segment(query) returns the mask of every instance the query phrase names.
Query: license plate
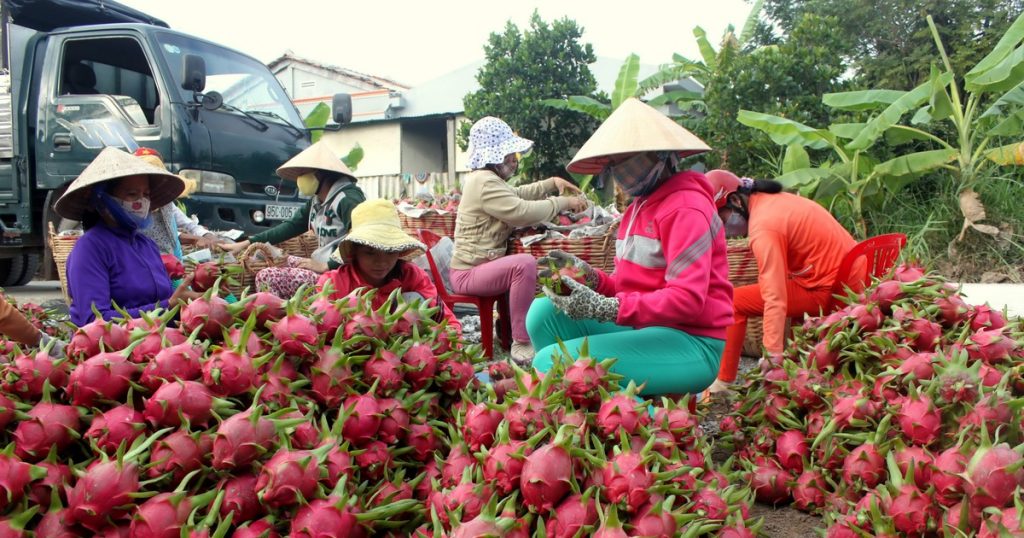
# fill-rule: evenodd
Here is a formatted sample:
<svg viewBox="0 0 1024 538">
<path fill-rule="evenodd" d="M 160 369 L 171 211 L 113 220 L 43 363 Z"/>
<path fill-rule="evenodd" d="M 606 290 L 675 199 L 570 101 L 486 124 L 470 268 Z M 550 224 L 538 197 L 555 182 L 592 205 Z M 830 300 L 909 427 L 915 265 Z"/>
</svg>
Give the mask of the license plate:
<svg viewBox="0 0 1024 538">
<path fill-rule="evenodd" d="M 283 205 L 277 205 L 269 204 L 265 206 L 265 216 L 267 220 L 286 220 L 288 219 L 301 208 L 301 206 Z"/>
</svg>

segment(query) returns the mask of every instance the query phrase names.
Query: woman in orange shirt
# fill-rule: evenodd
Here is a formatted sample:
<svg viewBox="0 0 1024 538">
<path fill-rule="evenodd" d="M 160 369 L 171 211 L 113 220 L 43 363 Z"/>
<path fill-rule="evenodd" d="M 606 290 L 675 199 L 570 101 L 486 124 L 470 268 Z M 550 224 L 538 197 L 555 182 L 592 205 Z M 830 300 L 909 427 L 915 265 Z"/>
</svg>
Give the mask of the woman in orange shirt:
<svg viewBox="0 0 1024 538">
<path fill-rule="evenodd" d="M 739 357 L 749 317 L 763 316 L 763 345 L 769 355 L 780 355 L 783 351 L 787 319 L 808 314 L 817 315 L 830 301 L 832 287 L 843 259 L 856 243 L 852 236 L 826 209 L 816 202 L 793 194 L 782 192 L 782 185 L 776 181 L 741 178 L 726 170 L 713 170 L 705 174 L 715 191 L 715 201 L 728 238 L 746 236 L 757 263 L 759 273 L 757 284 L 733 288 L 734 323 L 727 331 L 725 347 L 717 380 L 710 388 L 711 392 L 726 390 L 736 377 Z"/>
</svg>

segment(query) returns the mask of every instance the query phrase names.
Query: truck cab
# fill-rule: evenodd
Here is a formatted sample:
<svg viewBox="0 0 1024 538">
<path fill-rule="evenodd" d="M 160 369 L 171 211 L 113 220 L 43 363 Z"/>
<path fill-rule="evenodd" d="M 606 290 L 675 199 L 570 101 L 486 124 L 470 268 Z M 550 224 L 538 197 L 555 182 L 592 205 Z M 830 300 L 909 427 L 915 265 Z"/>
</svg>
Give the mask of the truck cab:
<svg viewBox="0 0 1024 538">
<path fill-rule="evenodd" d="M 106 145 L 132 150 L 142 145 L 159 151 L 172 172 L 197 181 L 198 191 L 183 200 L 188 211 L 213 230 L 239 229 L 251 235 L 273 225 L 303 205 L 293 182 L 282 182 L 274 169 L 310 144 L 309 133 L 279 82 L 262 62 L 240 52 L 167 28 L 165 24 L 143 15 L 115 18 L 129 22 L 93 24 L 97 11 L 84 11 L 79 18 L 90 23 L 49 28 L 38 21 L 48 21 L 43 13 L 24 11 L 50 2 L 4 2 L 4 48 L 9 86 L 10 122 L 5 128 L 2 102 L 0 115 L 0 286 L 27 283 L 44 257 L 48 224 L 61 222 L 51 207 L 66 188 Z M 78 2 L 84 6 L 100 6 L 102 14 L 109 19 L 113 2 Z M 10 149 L 4 152 L 4 134 L 10 142 Z M 34 27 L 20 26 L 22 20 L 29 21 Z M 7 9 L 17 3 L 22 11 Z"/>
</svg>

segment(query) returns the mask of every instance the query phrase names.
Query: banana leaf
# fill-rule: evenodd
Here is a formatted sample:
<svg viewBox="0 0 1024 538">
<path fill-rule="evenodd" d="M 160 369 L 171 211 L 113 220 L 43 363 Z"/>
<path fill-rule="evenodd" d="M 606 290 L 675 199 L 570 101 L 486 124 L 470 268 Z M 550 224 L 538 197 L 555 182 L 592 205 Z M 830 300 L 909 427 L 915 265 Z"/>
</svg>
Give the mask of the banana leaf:
<svg viewBox="0 0 1024 538">
<path fill-rule="evenodd" d="M 937 67 L 933 64 L 931 67 L 930 81 L 932 85 L 932 92 L 927 105 L 921 108 L 911 119 L 911 123 L 915 125 L 925 124 L 935 121 L 941 121 L 951 116 L 953 112 L 953 106 L 946 85 L 942 83 L 942 77 Z"/>
<path fill-rule="evenodd" d="M 331 114 L 331 108 L 326 104 L 320 101 L 304 120 L 304 125 L 309 128 L 321 128 L 326 125 Z M 311 132 L 311 141 L 315 144 L 322 136 L 323 130 L 315 130 Z"/>
<path fill-rule="evenodd" d="M 546 99 L 539 101 L 543 105 L 562 110 L 569 110 L 583 113 L 600 120 L 606 119 L 610 114 L 612 109 L 609 105 L 596 100 L 587 96 L 571 96 L 567 99 Z"/>
<path fill-rule="evenodd" d="M 697 40 L 698 47 L 705 64 L 711 72 L 715 72 L 717 69 L 717 55 L 713 47 L 707 38 L 705 30 L 699 26 L 694 28 L 693 33 Z"/>
<path fill-rule="evenodd" d="M 615 83 L 615 87 L 611 96 L 611 108 L 614 110 L 628 98 L 636 96 L 638 85 L 637 83 L 639 71 L 639 57 L 635 54 L 630 54 L 626 59 L 620 68 L 619 74 Z"/>
<path fill-rule="evenodd" d="M 1007 57 L 1011 55 L 1024 38 L 1024 14 L 1021 14 L 1002 36 L 996 46 L 964 76 L 966 87 L 969 91 L 975 91 L 975 80 L 1004 61 Z"/>
<path fill-rule="evenodd" d="M 1003 166 L 1024 164 L 1024 160 L 1018 162 L 1018 155 L 1024 156 L 1024 143 L 1020 142 L 1016 142 L 1010 144 L 991 149 L 985 152 L 985 157 L 997 164 Z"/>
<path fill-rule="evenodd" d="M 956 159 L 960 153 L 955 149 L 942 149 L 917 152 L 895 158 L 881 163 L 875 166 L 874 170 L 878 175 L 890 177 L 915 176 L 940 167 Z"/>
<path fill-rule="evenodd" d="M 810 159 L 806 150 L 800 144 L 792 144 L 787 147 L 783 160 L 782 166 L 784 174 L 798 170 L 810 168 Z"/>
<path fill-rule="evenodd" d="M 1024 47 L 1019 47 L 1006 57 L 1003 61 L 977 76 L 966 86 L 969 91 L 976 93 L 1006 91 L 1012 88 L 1024 80 Z"/>
<path fill-rule="evenodd" d="M 1017 109 L 1014 113 L 1009 115 L 989 130 L 987 134 L 991 136 L 1019 136 L 1024 129 L 1024 109 Z"/>
<path fill-rule="evenodd" d="M 357 168 L 364 156 L 364 149 L 357 143 L 349 153 L 341 159 L 346 166 L 354 172 Z"/>
<path fill-rule="evenodd" d="M 822 102 L 827 106 L 841 110 L 854 111 L 870 110 L 890 105 L 905 95 L 905 91 L 882 89 L 865 90 L 830 93 L 823 94 Z"/>
<path fill-rule="evenodd" d="M 997 117 L 1010 113 L 1013 108 L 1024 106 L 1024 81 L 1002 95 L 987 109 L 978 118 Z"/>
<path fill-rule="evenodd" d="M 804 187 L 819 181 L 829 176 L 834 172 L 827 168 L 803 168 L 780 175 L 774 179 L 782 184 L 784 188 L 790 190 Z"/>
<path fill-rule="evenodd" d="M 903 95 L 878 115 L 871 119 L 860 134 L 845 147 L 850 150 L 861 150 L 869 148 L 888 129 L 894 125 L 908 112 L 918 107 L 930 97 L 932 89 L 932 81 L 930 80 Z M 952 79 L 952 74 L 944 73 L 940 78 L 947 85 Z"/>
<path fill-rule="evenodd" d="M 695 71 L 688 66 L 676 64 L 667 64 L 659 66 L 658 71 L 639 82 L 636 95 L 639 96 L 645 95 L 651 91 L 659 89 L 665 85 L 670 83 L 674 83 L 683 78 L 692 78 L 696 80 L 695 76 L 699 76 L 698 72 L 703 72 L 703 65 L 699 64 L 700 69 Z"/>
<path fill-rule="evenodd" d="M 860 122 L 856 123 L 835 123 L 829 126 L 828 130 L 838 138 L 853 140 L 865 127 L 867 123 Z"/>
<path fill-rule="evenodd" d="M 670 103 L 675 103 L 681 101 L 695 101 L 702 100 L 703 97 L 701 93 L 684 90 L 677 90 L 675 91 L 667 92 L 656 97 L 648 102 L 649 105 L 655 107 Z"/>
<path fill-rule="evenodd" d="M 787 146 L 791 144 L 798 144 L 815 149 L 824 149 L 835 145 L 835 136 L 826 130 L 816 129 L 795 121 L 777 116 L 741 109 L 738 114 L 737 121 L 744 125 L 763 131 L 777 144 Z"/>
<path fill-rule="evenodd" d="M 885 139 L 886 143 L 892 146 L 897 146 L 917 141 L 928 140 L 932 140 L 927 134 L 905 126 L 896 125 L 889 129 L 885 133 Z"/>
<path fill-rule="evenodd" d="M 760 15 L 763 8 L 764 0 L 754 0 L 751 6 L 751 9 L 742 27 L 739 39 L 741 46 L 745 46 L 753 37 L 758 25 L 760 22 Z"/>
</svg>

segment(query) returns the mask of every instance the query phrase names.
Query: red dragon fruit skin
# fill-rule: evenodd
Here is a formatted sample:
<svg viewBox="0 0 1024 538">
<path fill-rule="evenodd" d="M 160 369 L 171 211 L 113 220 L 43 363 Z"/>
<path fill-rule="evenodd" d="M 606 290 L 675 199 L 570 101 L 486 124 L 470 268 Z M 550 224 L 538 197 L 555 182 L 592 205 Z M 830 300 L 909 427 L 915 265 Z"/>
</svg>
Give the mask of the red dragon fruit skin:
<svg viewBox="0 0 1024 538">
<path fill-rule="evenodd" d="M 14 456 L 0 453 L 0 510 L 4 510 L 20 500 L 24 495 L 26 486 L 32 481 L 31 470 L 31 465 Z"/>
<path fill-rule="evenodd" d="M 281 538 L 280 534 L 276 531 L 273 525 L 267 519 L 260 519 L 238 527 L 232 535 L 232 538 Z"/>
<path fill-rule="evenodd" d="M 346 417 L 342 430 L 342 436 L 357 446 L 365 445 L 375 438 L 381 422 L 379 402 L 375 396 L 367 394 L 348 397 L 345 401 L 345 411 L 352 409 L 352 413 Z"/>
<path fill-rule="evenodd" d="M 275 322 L 285 316 L 285 304 L 284 300 L 269 292 L 258 291 L 245 298 L 245 303 L 240 317 L 243 320 L 248 319 L 252 314 L 256 314 L 256 319 L 257 327 L 265 327 L 268 322 Z"/>
<path fill-rule="evenodd" d="M 4 390 L 28 400 L 38 400 L 43 394 L 43 386 L 47 380 L 53 388 L 62 388 L 66 385 L 70 369 L 67 361 L 56 363 L 46 352 L 41 351 L 30 355 L 20 355 L 10 364 L 6 367 L 5 371 L 9 380 L 3 383 Z"/>
<path fill-rule="evenodd" d="M 1007 506 L 1013 497 L 1015 491 L 1024 485 L 1024 470 L 1021 466 L 1022 457 L 1005 442 L 994 446 L 982 446 L 978 448 L 968 464 L 966 471 L 968 480 L 964 488 L 972 506 L 981 509 L 988 507 L 1002 508 Z"/>
<path fill-rule="evenodd" d="M 257 369 L 251 358 L 246 354 L 228 349 L 220 349 L 210 355 L 203 365 L 203 382 L 214 392 L 222 396 L 233 396 L 247 392 L 255 385 L 257 378 Z"/>
<path fill-rule="evenodd" d="M 289 536 L 293 538 L 318 538 L 330 536 L 342 537 L 363 538 L 367 536 L 365 528 L 361 527 L 353 510 L 349 507 L 342 504 L 341 499 L 333 496 L 326 499 L 317 499 L 299 509 L 291 523 L 291 532 Z"/>
<path fill-rule="evenodd" d="M 262 417 L 253 421 L 251 411 L 243 411 L 224 420 L 217 429 L 213 443 L 212 465 L 215 469 L 226 470 L 244 467 L 252 463 L 273 446 L 276 433 L 274 425 L 270 420 Z"/>
<path fill-rule="evenodd" d="M 180 343 L 160 350 L 145 366 L 139 381 L 151 391 L 155 391 L 164 383 L 175 379 L 186 380 L 196 380 L 200 378 L 202 373 L 200 358 L 203 352 L 200 347 L 187 343 Z"/>
<path fill-rule="evenodd" d="M 576 407 L 584 409 L 589 409 L 597 406 L 601 402 L 600 388 L 608 389 L 605 379 L 607 373 L 601 365 L 594 359 L 579 358 L 566 369 L 562 382 L 566 389 L 566 394 Z"/>
<path fill-rule="evenodd" d="M 316 455 L 309 451 L 300 450 L 294 451 L 283 449 L 275 454 L 263 467 L 258 477 L 256 488 L 263 504 L 276 508 L 296 505 L 303 499 L 313 499 L 319 480 L 319 465 Z"/>
<path fill-rule="evenodd" d="M 315 349 L 317 343 L 319 339 L 319 333 L 315 324 L 306 316 L 299 314 L 291 314 L 270 325 L 271 332 L 274 338 L 279 344 L 282 351 L 287 354 L 297 357 L 308 357 L 312 355 L 311 349 Z"/>
<path fill-rule="evenodd" d="M 32 461 L 37 461 L 43 458 L 54 445 L 59 451 L 70 445 L 73 440 L 72 433 L 80 430 L 79 412 L 72 406 L 41 402 L 33 407 L 28 413 L 28 418 L 19 422 L 13 434 L 15 442 L 15 452 L 20 458 Z"/>
<path fill-rule="evenodd" d="M 252 474 L 246 474 L 230 478 L 223 486 L 224 496 L 220 509 L 221 518 L 226 518 L 229 514 L 234 513 L 233 521 L 250 521 L 263 515 L 264 511 L 257 495 L 257 476 Z"/>
<path fill-rule="evenodd" d="M 309 368 L 309 377 L 311 384 L 311 393 L 317 401 L 328 408 L 335 408 L 339 407 L 348 394 L 348 389 L 353 381 L 352 371 L 346 360 L 338 351 L 328 347 L 323 347 L 317 354 L 316 360 Z"/>
<path fill-rule="evenodd" d="M 78 364 L 71 372 L 68 383 L 68 389 L 73 405 L 90 406 L 100 400 L 121 401 L 127 393 L 131 382 L 136 378 L 139 372 L 138 366 L 131 362 L 120 354 L 111 352 L 98 354 Z"/>
<path fill-rule="evenodd" d="M 494 484 L 498 492 L 503 495 L 508 495 L 519 486 L 524 460 L 513 456 L 521 450 L 525 454 L 527 448 L 525 443 L 521 441 L 511 441 L 510 443 L 497 445 L 488 450 L 488 455 L 484 462 L 483 471 L 484 479 Z"/>
<path fill-rule="evenodd" d="M 525 460 L 520 480 L 520 488 L 524 505 L 534 512 L 547 513 L 570 492 L 570 475 L 573 469 L 571 457 L 566 449 L 554 444 L 546 444 L 535 449 Z"/>
<path fill-rule="evenodd" d="M 432 382 L 437 369 L 438 360 L 430 346 L 421 342 L 416 342 L 400 357 L 405 368 L 405 381 L 411 386 L 413 390 L 419 390 L 427 386 Z"/>
<path fill-rule="evenodd" d="M 603 435 L 610 437 L 618 436 L 618 431 L 622 430 L 631 435 L 636 432 L 637 427 L 647 421 L 649 417 L 646 413 L 642 414 L 638 409 L 644 407 L 631 396 L 624 394 L 616 394 L 601 403 L 596 419 L 597 426 Z"/>
<path fill-rule="evenodd" d="M 549 538 L 573 538 L 585 526 L 592 526 L 598 523 L 599 517 L 594 499 L 590 498 L 585 501 L 581 494 L 572 494 L 557 505 L 547 520 L 546 533 Z"/>
<path fill-rule="evenodd" d="M 182 309 L 180 317 L 182 327 L 186 333 L 190 334 L 197 329 L 200 329 L 199 335 L 204 338 L 212 340 L 220 340 L 223 329 L 231 325 L 233 318 L 229 310 L 226 300 L 215 295 L 210 297 L 203 297 L 193 300 Z"/>
<path fill-rule="evenodd" d="M 78 329 L 72 337 L 65 351 L 71 357 L 84 360 L 96 355 L 103 351 L 112 352 L 121 351 L 130 344 L 130 335 L 127 329 L 117 324 L 109 323 L 101 319 L 97 319 Z"/>
<path fill-rule="evenodd" d="M 191 425 L 202 427 L 206 426 L 212 418 L 213 396 L 204 384 L 194 381 L 177 381 L 165 383 L 145 402 L 144 416 L 151 424 L 162 427 L 178 427 L 182 425 L 182 419 L 187 419 Z"/>
<path fill-rule="evenodd" d="M 189 502 L 180 495 L 164 492 L 150 498 L 137 507 L 137 511 L 133 516 L 129 531 L 131 538 L 179 538 L 181 527 L 185 525 L 192 507 Z"/>
<path fill-rule="evenodd" d="M 926 446 L 937 440 L 942 424 L 941 413 L 928 396 L 921 394 L 908 396 L 900 407 L 896 419 L 906 439 L 912 443 L 922 446 Z"/>
<path fill-rule="evenodd" d="M 468 405 L 465 414 L 463 429 L 463 436 L 472 451 L 490 447 L 494 442 L 497 429 L 503 418 L 502 414 L 499 410 L 491 408 L 485 401 Z"/>
<path fill-rule="evenodd" d="M 108 518 L 117 519 L 128 513 L 127 507 L 134 505 L 131 495 L 139 491 L 138 467 L 132 463 L 119 464 L 116 460 L 98 460 L 89 466 L 82 477 L 78 479 L 68 494 L 68 508 L 70 512 L 67 520 L 92 530 L 97 531 L 106 527 Z"/>
<path fill-rule="evenodd" d="M 905 533 L 910 536 L 921 536 L 925 534 L 932 528 L 936 528 L 940 520 L 939 510 L 931 500 L 915 486 L 911 484 L 905 484 L 893 498 L 889 508 L 889 513 L 897 530 Z"/>
<path fill-rule="evenodd" d="M 123 442 L 125 447 L 131 446 L 132 442 L 146 431 L 146 423 L 142 413 L 127 405 L 123 405 L 111 409 L 96 417 L 85 434 L 86 438 L 96 439 L 97 447 L 109 454 L 113 453 Z"/>
<path fill-rule="evenodd" d="M 648 469 L 643 457 L 639 454 L 630 450 L 615 455 L 604 465 L 602 478 L 605 489 L 605 496 L 612 503 L 617 503 L 625 502 L 626 512 L 635 513 L 651 499 L 650 489 L 653 485 L 654 479 Z"/>
<path fill-rule="evenodd" d="M 149 454 L 150 464 L 147 470 L 147 476 L 153 479 L 170 472 L 173 481 L 179 482 L 190 472 L 200 468 L 206 455 L 200 442 L 186 431 L 182 430 L 177 430 L 158 440 L 154 444 Z"/>
<path fill-rule="evenodd" d="M 867 488 L 873 488 L 886 477 L 885 461 L 875 444 L 868 443 L 855 447 L 845 458 L 843 464 L 843 478 L 846 483 L 852 484 L 856 480 L 861 480 Z"/>
</svg>

